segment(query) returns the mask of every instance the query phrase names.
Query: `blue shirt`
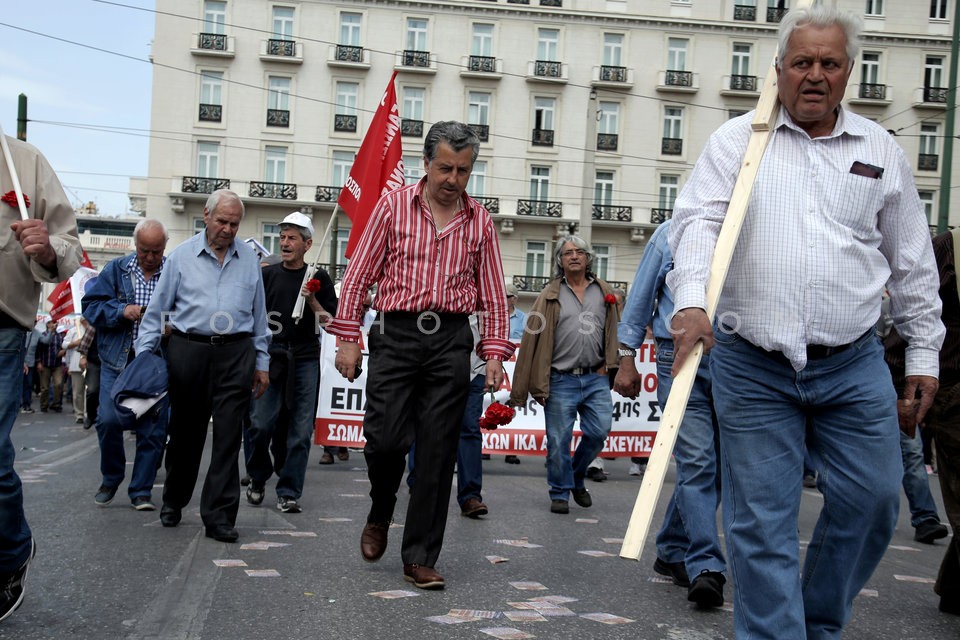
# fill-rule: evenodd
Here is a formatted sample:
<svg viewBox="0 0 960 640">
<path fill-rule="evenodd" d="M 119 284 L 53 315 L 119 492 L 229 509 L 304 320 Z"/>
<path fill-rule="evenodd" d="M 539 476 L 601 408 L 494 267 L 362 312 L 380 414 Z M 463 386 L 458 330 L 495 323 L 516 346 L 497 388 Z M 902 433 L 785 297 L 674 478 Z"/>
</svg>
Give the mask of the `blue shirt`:
<svg viewBox="0 0 960 640">
<path fill-rule="evenodd" d="M 164 315 L 168 316 L 168 322 L 176 331 L 205 335 L 251 333 L 256 351 L 256 369 L 261 372 L 269 369 L 268 345 L 269 341 L 264 292 L 260 265 L 256 253 L 246 244 L 235 240 L 228 249 L 222 265 L 207 244 L 205 232 L 201 232 L 178 246 L 168 257 L 140 328 L 134 351 L 156 351 L 161 337 Z"/>
<path fill-rule="evenodd" d="M 674 301 L 671 291 L 666 285 L 666 275 L 672 269 L 673 261 L 667 237 L 671 221 L 669 218 L 655 230 L 642 256 L 618 326 L 618 338 L 621 343 L 631 348 L 637 348 L 644 342 L 647 326 L 651 325 L 656 339 L 674 339 L 669 330 L 670 320 L 674 310 Z"/>
<path fill-rule="evenodd" d="M 522 339 L 526 321 L 526 314 L 520 310 L 515 308 L 509 319 L 510 321 L 510 329 L 509 338 L 512 340 L 518 340 Z"/>
</svg>

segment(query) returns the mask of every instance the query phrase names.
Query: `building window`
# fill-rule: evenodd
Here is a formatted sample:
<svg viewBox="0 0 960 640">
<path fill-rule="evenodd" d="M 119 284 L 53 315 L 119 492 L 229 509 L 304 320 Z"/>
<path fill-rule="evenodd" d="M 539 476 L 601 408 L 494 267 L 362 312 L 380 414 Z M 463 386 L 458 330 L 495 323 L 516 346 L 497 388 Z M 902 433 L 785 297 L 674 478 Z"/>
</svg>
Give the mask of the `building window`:
<svg viewBox="0 0 960 640">
<path fill-rule="evenodd" d="M 861 73 L 861 79 L 863 83 L 875 85 L 879 83 L 880 53 L 865 52 L 862 54 Z"/>
<path fill-rule="evenodd" d="M 532 166 L 530 177 L 530 199 L 536 202 L 549 200 L 550 172 L 550 168 L 545 166 Z"/>
<path fill-rule="evenodd" d="M 210 178 L 214 178 L 218 177 L 219 167 L 219 159 L 220 147 L 219 143 L 213 142 L 198 142 L 197 149 L 197 157 L 196 168 L 198 177 Z"/>
<path fill-rule="evenodd" d="M 280 248 L 280 225 L 275 223 L 262 223 L 262 245 L 272 254 L 279 254 Z"/>
<path fill-rule="evenodd" d="M 481 141 L 487 141 L 489 138 L 489 117 L 491 102 L 491 94 L 484 92 L 469 91 L 468 94 L 468 105 L 467 122 L 476 132 Z"/>
<path fill-rule="evenodd" d="M 471 55 L 485 57 L 493 57 L 493 30 L 494 28 L 492 24 L 486 24 L 474 23 L 472 26 Z"/>
<path fill-rule="evenodd" d="M 402 91 L 401 122 L 401 135 L 419 137 L 423 135 L 423 128 L 425 97 L 425 89 L 418 87 L 404 87 Z"/>
<path fill-rule="evenodd" d="M 937 142 L 939 134 L 939 124 L 933 123 L 922 123 L 920 131 L 918 169 L 928 171 L 936 171 L 938 167 Z"/>
<path fill-rule="evenodd" d="M 290 122 L 289 97 L 291 90 L 291 79 L 287 77 L 268 76 L 268 89 L 267 94 L 268 102 L 267 125 L 289 127 Z"/>
<path fill-rule="evenodd" d="M 734 43 L 733 45 L 731 75 L 736 76 L 750 76 L 751 63 L 752 45 L 747 43 Z"/>
<path fill-rule="evenodd" d="M 403 156 L 404 171 L 405 179 L 407 185 L 416 183 L 424 176 L 423 162 L 423 158 L 419 156 Z"/>
<path fill-rule="evenodd" d="M 675 175 L 667 175 L 665 174 L 660 176 L 658 203 L 660 208 L 668 211 L 672 211 L 678 192 L 679 177 Z"/>
<path fill-rule="evenodd" d="M 532 141 L 536 144 L 540 144 L 552 147 L 553 141 L 555 106 L 555 99 L 547 97 L 535 97 L 534 102 L 534 131 Z"/>
<path fill-rule="evenodd" d="M 756 9 L 755 0 L 735 0 L 733 18 L 739 21 L 756 21 Z"/>
<path fill-rule="evenodd" d="M 218 0 L 205 0 L 204 4 L 203 23 L 203 33 L 222 35 L 225 34 L 226 6 L 226 2 Z"/>
<path fill-rule="evenodd" d="M 789 3 L 784 0 L 768 0 L 767 4 L 768 6 L 767 10 L 766 21 L 772 23 L 779 23 L 783 17 L 789 10 Z"/>
<path fill-rule="evenodd" d="M 345 254 L 349 239 L 350 229 L 339 229 L 338 227 L 336 237 L 336 264 L 340 265 L 348 263 Z"/>
<path fill-rule="evenodd" d="M 622 34 L 604 33 L 603 38 L 603 47 L 602 64 L 605 66 L 622 66 L 623 48 L 624 37 Z"/>
<path fill-rule="evenodd" d="M 407 18 L 406 46 L 405 49 L 411 51 L 427 51 L 427 21 L 422 19 Z"/>
<path fill-rule="evenodd" d="M 595 176 L 594 195 L 593 204 L 606 205 L 611 205 L 614 187 L 614 173 L 611 171 L 597 171 Z"/>
<path fill-rule="evenodd" d="M 273 9 L 273 18 L 272 23 L 273 32 L 272 37 L 279 40 L 293 40 L 294 10 L 292 7 L 283 7 L 275 6 Z"/>
<path fill-rule="evenodd" d="M 944 58 L 940 56 L 926 56 L 924 68 L 924 102 L 946 102 L 946 89 L 944 83 Z"/>
<path fill-rule="evenodd" d="M 279 146 L 265 146 L 265 157 L 264 176 L 266 182 L 279 183 L 284 183 L 286 179 L 287 157 L 287 148 Z"/>
<path fill-rule="evenodd" d="M 205 231 L 206 226 L 203 218 L 199 217 L 193 219 L 193 230 L 194 234 L 200 233 Z"/>
<path fill-rule="evenodd" d="M 339 44 L 349 46 L 360 46 L 361 40 L 361 22 L 362 18 L 361 14 L 344 12 L 340 14 L 340 25 Z"/>
<path fill-rule="evenodd" d="M 616 151 L 618 147 L 618 136 L 619 104 L 615 102 L 606 102 L 600 101 L 599 108 L 597 128 L 597 149 L 604 151 Z"/>
<path fill-rule="evenodd" d="M 547 243 L 540 241 L 527 241 L 525 244 L 525 255 L 526 271 L 525 275 L 529 277 L 535 277 L 540 278 L 549 276 L 547 268 Z"/>
<path fill-rule="evenodd" d="M 593 271 L 600 279 L 607 280 L 610 263 L 610 246 L 593 244 L 592 248 L 594 252 L 594 259 L 592 267 Z"/>
<path fill-rule="evenodd" d="M 680 38 L 668 38 L 667 65 L 667 70 L 678 71 L 686 71 L 687 55 L 689 40 Z"/>
<path fill-rule="evenodd" d="M 355 157 L 354 152 L 342 151 L 334 151 L 332 155 L 332 180 L 331 184 L 338 187 L 342 187 L 346 182 L 353 164 Z"/>
<path fill-rule="evenodd" d="M 537 60 L 542 61 L 559 61 L 559 30 L 538 28 L 537 54 Z"/>
<path fill-rule="evenodd" d="M 678 155 L 682 154 L 682 137 L 683 109 L 679 107 L 665 107 L 664 111 L 663 132 L 663 136 L 661 153 L 668 155 Z"/>
<path fill-rule="evenodd" d="M 203 121 L 222 122 L 222 104 L 223 72 L 209 71 L 201 71 L 200 76 L 200 97 L 199 120 Z"/>
<path fill-rule="evenodd" d="M 335 86 L 335 112 L 334 127 L 335 131 L 357 132 L 357 113 L 359 84 L 351 82 L 337 82 Z"/>
<path fill-rule="evenodd" d="M 487 165 L 486 161 L 479 160 L 474 163 L 466 189 L 467 193 L 473 197 L 479 199 L 486 195 L 486 173 Z"/>
<path fill-rule="evenodd" d="M 935 19 L 941 19 L 945 20 L 947 17 L 947 0 L 931 0 L 930 5 L 930 18 Z"/>
<path fill-rule="evenodd" d="M 924 210 L 929 225 L 933 226 L 938 224 L 937 214 L 934 207 L 934 191 L 919 190 L 918 194 Z"/>
<path fill-rule="evenodd" d="M 866 0 L 866 6 L 865 15 L 872 16 L 883 16 L 883 0 Z"/>
</svg>

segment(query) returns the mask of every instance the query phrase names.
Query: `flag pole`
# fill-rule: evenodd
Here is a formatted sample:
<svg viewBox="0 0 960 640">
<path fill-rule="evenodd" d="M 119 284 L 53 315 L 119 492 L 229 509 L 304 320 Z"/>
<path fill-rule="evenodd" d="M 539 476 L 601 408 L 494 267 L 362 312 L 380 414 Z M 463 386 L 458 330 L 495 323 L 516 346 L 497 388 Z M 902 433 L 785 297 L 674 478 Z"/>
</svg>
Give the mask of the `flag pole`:
<svg viewBox="0 0 960 640">
<path fill-rule="evenodd" d="M 19 210 L 22 220 L 28 220 L 29 217 L 22 190 L 6 137 L 0 126 L 0 147 L 2 147 L 2 153 L 10 175 L 14 188 Z"/>
<path fill-rule="evenodd" d="M 319 243 L 314 243 L 319 249 L 315 260 L 311 268 L 306 270 L 300 291 L 305 286 L 320 264 L 320 260 L 325 244 L 337 215 L 340 210 L 339 202 L 337 203 L 332 213 Z M 293 320 L 298 324 L 303 315 L 305 303 L 305 299 L 298 291 L 297 300 L 292 315 Z M 332 261 L 336 259 L 336 256 L 331 256 Z"/>
</svg>

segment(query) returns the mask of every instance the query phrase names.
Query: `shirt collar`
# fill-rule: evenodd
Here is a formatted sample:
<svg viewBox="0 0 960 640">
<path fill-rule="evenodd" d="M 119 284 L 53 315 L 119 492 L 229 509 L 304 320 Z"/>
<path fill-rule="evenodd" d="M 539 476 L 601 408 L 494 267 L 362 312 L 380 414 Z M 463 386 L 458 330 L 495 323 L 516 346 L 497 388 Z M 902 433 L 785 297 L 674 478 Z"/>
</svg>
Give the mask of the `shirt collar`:
<svg viewBox="0 0 960 640">
<path fill-rule="evenodd" d="M 422 194 L 426 184 L 426 175 L 419 180 L 419 181 L 415 187 L 414 194 L 414 198 L 419 207 L 421 205 L 425 206 L 425 201 Z M 466 203 L 466 209 L 467 215 L 471 217 L 476 214 L 475 208 L 479 203 L 471 197 L 464 191 L 461 196 L 461 200 Z"/>
<path fill-rule="evenodd" d="M 192 238 L 196 244 L 195 249 L 195 255 L 198 257 L 204 253 L 208 254 L 219 261 L 219 259 L 210 247 L 206 241 L 205 231 L 201 231 Z M 226 255 L 228 256 L 235 257 L 239 254 L 238 243 L 235 237 L 228 248 Z"/>
<path fill-rule="evenodd" d="M 823 136 L 829 138 L 838 137 L 844 134 L 855 136 L 866 136 L 869 132 L 864 123 L 853 117 L 844 109 L 842 105 L 838 105 L 837 110 L 837 118 L 832 133 L 828 136 Z M 793 119 L 785 107 L 781 106 L 777 121 L 775 128 L 786 127 L 798 132 L 806 133 Z"/>
</svg>

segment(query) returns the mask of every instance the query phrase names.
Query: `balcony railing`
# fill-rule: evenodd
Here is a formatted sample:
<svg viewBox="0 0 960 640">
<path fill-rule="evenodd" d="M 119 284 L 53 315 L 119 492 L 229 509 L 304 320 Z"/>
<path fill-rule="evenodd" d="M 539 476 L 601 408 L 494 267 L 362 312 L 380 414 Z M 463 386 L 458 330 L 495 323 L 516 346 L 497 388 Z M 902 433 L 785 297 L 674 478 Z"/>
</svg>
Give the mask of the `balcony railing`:
<svg viewBox="0 0 960 640">
<path fill-rule="evenodd" d="M 601 65 L 600 69 L 599 80 L 601 81 L 618 82 L 627 82 L 627 68 L 622 66 Z"/>
<path fill-rule="evenodd" d="M 198 36 L 198 48 L 202 49 L 220 51 L 227 51 L 227 36 L 224 34 L 200 33 Z"/>
<path fill-rule="evenodd" d="M 689 71 L 667 70 L 665 73 L 665 84 L 668 86 L 678 86 L 689 87 L 693 85 L 693 73 Z"/>
<path fill-rule="evenodd" d="M 363 59 L 363 47 L 357 46 L 345 45 L 337 44 L 335 52 L 335 57 L 337 61 L 362 63 Z"/>
<path fill-rule="evenodd" d="M 252 197 L 291 200 L 297 200 L 297 186 L 294 184 L 254 181 L 250 181 L 248 195 Z"/>
<path fill-rule="evenodd" d="M 562 217 L 562 203 L 557 201 L 535 200 L 526 200 L 520 199 L 517 204 L 517 214 L 520 215 L 542 217 L 550 217 L 557 218 Z"/>
<path fill-rule="evenodd" d="M 198 117 L 200 121 L 217 122 L 222 122 L 222 105 L 212 104 L 205 104 L 201 103 L 199 106 L 199 112 Z"/>
<path fill-rule="evenodd" d="M 488 212 L 492 214 L 496 214 L 500 213 L 499 198 L 493 197 L 477 197 L 477 199 L 480 203 Z"/>
<path fill-rule="evenodd" d="M 496 58 L 487 56 L 470 55 L 468 59 L 468 70 L 478 72 L 487 72 L 492 73 L 496 72 Z"/>
<path fill-rule="evenodd" d="M 923 101 L 930 103 L 947 103 L 947 88 L 941 87 L 924 87 L 923 92 Z"/>
<path fill-rule="evenodd" d="M 540 0 L 540 6 L 553 7 L 562 7 L 562 0 Z"/>
<path fill-rule="evenodd" d="M 400 130 L 403 137 L 423 137 L 423 121 L 404 118 L 401 121 L 401 125 Z"/>
<path fill-rule="evenodd" d="M 508 5 L 509 4 L 520 4 L 527 5 L 529 4 L 529 0 L 507 0 Z"/>
<path fill-rule="evenodd" d="M 779 23 L 789 10 L 788 8 L 768 7 L 766 11 L 766 21 L 770 23 Z"/>
<path fill-rule="evenodd" d="M 672 217 L 672 209 L 662 208 L 651 208 L 651 217 L 650 219 L 652 224 L 661 224 Z"/>
<path fill-rule="evenodd" d="M 210 194 L 217 190 L 230 188 L 230 180 L 228 179 L 191 176 L 183 176 L 182 180 L 181 191 L 185 193 L 197 193 Z"/>
<path fill-rule="evenodd" d="M 542 276 L 513 275 L 512 281 L 515 287 L 520 291 L 538 293 L 550 282 L 551 278 Z"/>
<path fill-rule="evenodd" d="M 934 154 L 919 154 L 918 163 L 918 170 L 935 171 L 938 169 L 938 155 Z"/>
<path fill-rule="evenodd" d="M 277 109 L 267 109 L 266 126 L 289 127 L 290 121 L 290 114 L 289 110 Z"/>
<path fill-rule="evenodd" d="M 553 146 L 554 142 L 554 131 L 545 129 L 533 129 L 532 132 L 531 143 L 535 146 Z"/>
<path fill-rule="evenodd" d="M 632 222 L 632 207 L 627 206 L 600 204 L 593 204 L 591 216 L 593 220 L 628 222 Z"/>
<path fill-rule="evenodd" d="M 745 21 L 756 21 L 756 6 L 740 5 L 734 5 L 734 11 L 733 16 L 734 20 Z"/>
<path fill-rule="evenodd" d="M 430 67 L 430 55 L 428 51 L 408 50 L 404 50 L 402 56 L 403 66 L 416 67 L 421 67 L 426 68 Z"/>
<path fill-rule="evenodd" d="M 279 39 L 268 39 L 267 44 L 267 54 L 277 56 L 294 57 L 296 48 L 295 41 Z"/>
<path fill-rule="evenodd" d="M 348 264 L 341 264 L 321 263 L 319 266 L 325 270 L 335 282 L 342 280 Z"/>
<path fill-rule="evenodd" d="M 357 132 L 357 115 L 335 114 L 334 123 L 334 130 L 341 132 Z"/>
<path fill-rule="evenodd" d="M 683 140 L 680 138 L 665 138 L 662 138 L 661 149 L 661 153 L 664 155 L 682 155 Z"/>
<path fill-rule="evenodd" d="M 562 78 L 562 63 L 558 61 L 552 61 L 536 60 L 534 63 L 534 75 L 539 77 Z"/>
<path fill-rule="evenodd" d="M 861 83 L 859 86 L 859 97 L 865 99 L 869 99 L 884 100 L 886 97 L 886 84 L 879 84 Z"/>
<path fill-rule="evenodd" d="M 329 186 L 317 186 L 315 193 L 315 202 L 324 202 L 331 203 L 336 201 L 341 191 L 341 187 Z"/>
<path fill-rule="evenodd" d="M 731 75 L 730 80 L 730 90 L 752 91 L 756 91 L 757 84 L 756 80 L 756 76 L 746 75 Z"/>
<path fill-rule="evenodd" d="M 618 134 L 598 133 L 597 136 L 597 150 L 604 151 L 616 151 L 618 146 Z"/>
<path fill-rule="evenodd" d="M 469 124 L 468 126 L 476 133 L 480 141 L 484 142 L 488 141 L 489 137 L 489 125 L 481 124 Z"/>
</svg>

